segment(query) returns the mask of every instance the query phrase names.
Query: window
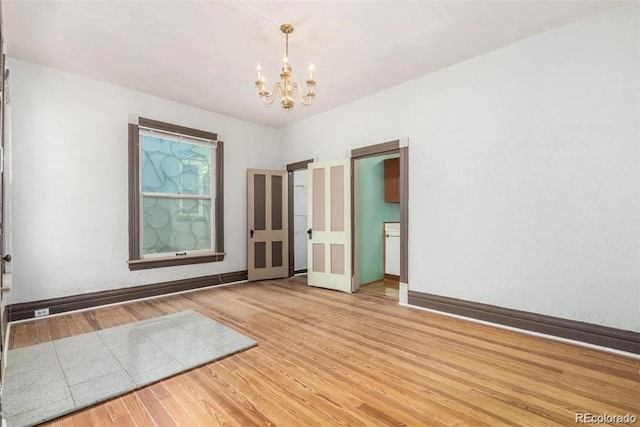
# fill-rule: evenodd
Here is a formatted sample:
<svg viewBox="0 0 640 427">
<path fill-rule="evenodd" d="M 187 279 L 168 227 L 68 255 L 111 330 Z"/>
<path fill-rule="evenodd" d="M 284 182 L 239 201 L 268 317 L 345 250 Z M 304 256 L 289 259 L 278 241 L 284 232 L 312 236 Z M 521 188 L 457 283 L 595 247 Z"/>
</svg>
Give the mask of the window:
<svg viewBox="0 0 640 427">
<path fill-rule="evenodd" d="M 136 123 L 129 123 L 129 269 L 134 270 L 197 263 L 220 261 L 224 258 L 223 239 L 223 185 L 223 143 L 217 140 L 216 134 L 142 118 L 138 118 Z"/>
</svg>

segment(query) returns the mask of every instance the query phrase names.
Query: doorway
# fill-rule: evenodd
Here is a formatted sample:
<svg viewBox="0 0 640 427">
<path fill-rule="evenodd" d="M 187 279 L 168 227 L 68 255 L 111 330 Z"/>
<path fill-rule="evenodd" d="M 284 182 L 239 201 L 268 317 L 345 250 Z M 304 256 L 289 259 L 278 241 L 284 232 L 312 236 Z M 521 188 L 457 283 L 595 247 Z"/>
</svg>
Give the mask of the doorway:
<svg viewBox="0 0 640 427">
<path fill-rule="evenodd" d="M 380 238 L 394 238 L 395 266 L 387 271 L 387 279 L 397 281 L 397 299 L 400 304 L 408 304 L 408 169 L 409 159 L 408 140 L 406 138 L 351 150 L 351 158 L 317 163 L 307 160 L 287 165 L 288 181 L 289 275 L 293 276 L 300 265 L 295 259 L 295 240 L 296 228 L 294 212 L 304 217 L 304 209 L 295 210 L 296 182 L 300 184 L 298 197 L 303 197 L 302 179 L 306 182 L 307 258 L 307 284 L 347 292 L 359 291 L 361 281 L 360 257 L 359 206 L 359 179 L 355 179 L 358 175 L 360 160 L 383 155 L 395 160 L 396 175 L 396 202 L 399 207 L 399 221 L 384 221 L 380 225 Z M 298 220 L 298 242 L 302 242 L 303 218 Z M 299 180 L 294 175 L 296 170 L 307 169 L 307 175 Z M 383 258 L 382 266 L 384 279 L 384 271 L 387 260 Z M 393 244 L 391 239 L 386 244 Z"/>
<path fill-rule="evenodd" d="M 288 212 L 289 234 L 289 276 L 307 273 L 308 245 L 308 192 L 308 164 L 312 163 L 314 159 L 310 159 L 287 165 L 288 183 L 288 194 L 289 208 Z"/>
<path fill-rule="evenodd" d="M 401 303 L 406 303 L 408 289 L 408 139 L 392 141 L 352 150 L 353 188 L 352 204 L 353 208 L 353 291 L 371 293 L 393 298 Z"/>
<path fill-rule="evenodd" d="M 399 241 L 400 213 L 399 186 L 399 150 L 389 153 L 369 156 L 355 160 L 354 182 L 357 179 L 357 194 L 353 196 L 358 208 L 354 215 L 358 244 L 358 291 L 390 297 L 398 301 L 399 291 L 400 247 Z"/>
</svg>

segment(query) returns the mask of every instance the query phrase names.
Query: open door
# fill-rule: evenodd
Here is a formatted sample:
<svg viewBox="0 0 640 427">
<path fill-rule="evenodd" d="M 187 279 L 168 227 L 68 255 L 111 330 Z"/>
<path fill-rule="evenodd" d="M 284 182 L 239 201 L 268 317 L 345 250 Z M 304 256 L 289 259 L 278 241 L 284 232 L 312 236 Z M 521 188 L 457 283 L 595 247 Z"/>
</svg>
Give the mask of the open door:
<svg viewBox="0 0 640 427">
<path fill-rule="evenodd" d="M 287 189 L 287 171 L 249 169 L 247 174 L 248 196 L 247 211 L 248 225 L 248 281 L 280 278 L 288 276 L 288 227 L 287 214 L 288 210 Z"/>
<path fill-rule="evenodd" d="M 5 340 L 7 331 L 8 319 L 5 315 L 5 289 L 4 277 L 6 269 L 6 263 L 11 262 L 11 254 L 5 254 L 5 246 L 4 242 L 6 229 L 5 224 L 5 183 L 4 179 L 5 173 L 5 155 L 4 151 L 5 145 L 5 111 L 7 103 L 7 88 L 5 83 L 6 73 L 6 56 L 4 53 L 4 29 L 0 28 L 0 51 L 1 55 L 0 62 L 0 155 L 0 361 L 0 387 L 4 381 L 4 370 L 6 363 L 5 357 L 8 351 L 5 347 Z M 0 27 L 3 27 L 4 23 L 0 13 Z"/>
<path fill-rule="evenodd" d="M 351 282 L 351 159 L 333 161 L 310 163 L 308 167 L 308 222 L 309 226 L 308 235 L 308 285 L 315 286 L 348 292 L 352 291 Z"/>
</svg>

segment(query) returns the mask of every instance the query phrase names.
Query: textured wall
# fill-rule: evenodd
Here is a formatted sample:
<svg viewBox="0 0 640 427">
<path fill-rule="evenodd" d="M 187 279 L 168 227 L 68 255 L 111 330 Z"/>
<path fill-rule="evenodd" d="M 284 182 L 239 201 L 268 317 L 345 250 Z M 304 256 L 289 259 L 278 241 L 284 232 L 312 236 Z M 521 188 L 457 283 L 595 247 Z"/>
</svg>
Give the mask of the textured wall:
<svg viewBox="0 0 640 427">
<path fill-rule="evenodd" d="M 278 169 L 278 130 L 245 122 L 162 99 L 18 60 L 11 60 L 13 179 L 12 198 L 13 220 L 13 287 L 10 297 L 13 303 L 241 270 L 246 269 L 246 171 L 248 167 Z M 128 257 L 128 214 L 127 125 L 130 114 L 214 132 L 225 142 L 225 250 L 228 255 L 223 262 L 129 272 L 126 262 Z"/>
<path fill-rule="evenodd" d="M 350 149 L 409 136 L 409 289 L 640 332 L 640 285 L 639 280 L 640 162 L 640 80 L 638 3 L 634 3 L 539 35 L 392 88 L 284 128 L 280 147 L 283 163 L 311 157 L 321 160 L 349 157 Z"/>
</svg>

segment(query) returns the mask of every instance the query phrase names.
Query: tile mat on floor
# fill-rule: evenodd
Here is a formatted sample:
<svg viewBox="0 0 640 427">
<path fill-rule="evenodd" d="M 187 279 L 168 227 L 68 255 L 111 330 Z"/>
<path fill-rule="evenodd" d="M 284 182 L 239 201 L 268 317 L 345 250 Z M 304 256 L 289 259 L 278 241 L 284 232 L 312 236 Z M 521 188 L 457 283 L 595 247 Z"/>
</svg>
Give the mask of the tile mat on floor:
<svg viewBox="0 0 640 427">
<path fill-rule="evenodd" d="M 8 351 L 2 399 L 3 416 L 10 427 L 27 426 L 50 420 L 196 367 L 247 349 L 257 345 L 255 341 L 215 321 L 192 310 L 188 310 L 164 316 Z"/>
</svg>

